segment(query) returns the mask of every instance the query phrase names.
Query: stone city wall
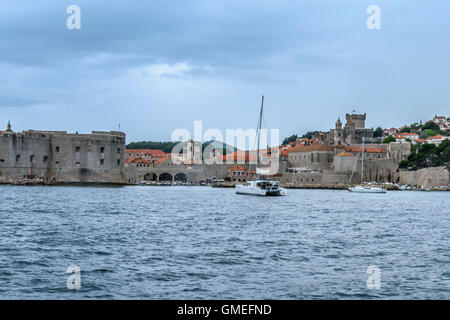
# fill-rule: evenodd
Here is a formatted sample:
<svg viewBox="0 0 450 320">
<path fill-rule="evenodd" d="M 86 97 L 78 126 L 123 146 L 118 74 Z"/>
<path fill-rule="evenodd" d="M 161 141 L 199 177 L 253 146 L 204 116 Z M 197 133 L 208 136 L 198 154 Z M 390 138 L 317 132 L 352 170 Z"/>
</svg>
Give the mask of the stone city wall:
<svg viewBox="0 0 450 320">
<path fill-rule="evenodd" d="M 431 168 L 426 168 L 415 171 L 400 171 L 400 183 L 403 184 L 412 186 L 435 187 L 446 186 L 450 187 L 449 170 L 445 167 L 435 167 Z"/>
</svg>

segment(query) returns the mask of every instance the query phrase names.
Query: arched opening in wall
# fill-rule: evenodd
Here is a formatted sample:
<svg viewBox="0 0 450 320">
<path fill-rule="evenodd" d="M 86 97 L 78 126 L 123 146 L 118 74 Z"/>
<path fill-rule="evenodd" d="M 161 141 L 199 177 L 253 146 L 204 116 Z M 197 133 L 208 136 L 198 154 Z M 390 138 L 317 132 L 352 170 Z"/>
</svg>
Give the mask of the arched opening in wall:
<svg viewBox="0 0 450 320">
<path fill-rule="evenodd" d="M 187 182 L 187 178 L 186 174 L 182 173 L 179 173 L 175 175 L 174 180 L 177 182 L 181 182 L 185 183 Z"/>
<path fill-rule="evenodd" d="M 152 175 L 152 181 L 157 181 L 158 180 L 158 176 L 154 173 Z"/>
<path fill-rule="evenodd" d="M 172 175 L 168 173 L 162 173 L 159 178 L 160 181 L 172 181 Z"/>
<path fill-rule="evenodd" d="M 151 181 L 151 178 L 153 178 L 153 175 L 150 173 L 148 173 L 144 175 L 144 180 L 147 181 Z"/>
</svg>

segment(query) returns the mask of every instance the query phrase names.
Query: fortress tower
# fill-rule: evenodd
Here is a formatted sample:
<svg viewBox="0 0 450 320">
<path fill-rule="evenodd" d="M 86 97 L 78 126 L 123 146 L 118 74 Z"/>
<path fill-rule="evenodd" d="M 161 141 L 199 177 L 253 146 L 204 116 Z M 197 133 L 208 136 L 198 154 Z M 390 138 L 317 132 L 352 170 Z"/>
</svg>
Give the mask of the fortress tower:
<svg viewBox="0 0 450 320">
<path fill-rule="evenodd" d="M 366 113 L 362 114 L 346 114 L 346 123 L 344 127 L 343 127 L 339 117 L 337 120 L 334 129 L 331 129 L 326 139 L 328 143 L 333 146 L 342 145 L 353 145 L 362 143 L 362 139 L 364 136 L 367 142 L 373 142 L 373 129 L 369 128 L 365 128 Z"/>
<path fill-rule="evenodd" d="M 346 114 L 346 118 L 347 124 L 346 122 L 346 127 L 352 127 L 358 129 L 364 129 L 365 127 L 366 113 L 362 114 Z"/>
</svg>

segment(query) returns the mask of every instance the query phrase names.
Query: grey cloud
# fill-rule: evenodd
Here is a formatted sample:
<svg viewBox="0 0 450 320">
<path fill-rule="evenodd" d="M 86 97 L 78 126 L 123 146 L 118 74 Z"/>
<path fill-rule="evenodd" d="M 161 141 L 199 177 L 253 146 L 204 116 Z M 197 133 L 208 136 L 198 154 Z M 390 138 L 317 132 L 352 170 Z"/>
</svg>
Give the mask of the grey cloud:
<svg viewBox="0 0 450 320">
<path fill-rule="evenodd" d="M 0 6 L 0 118 L 12 117 L 31 129 L 34 119 L 44 126 L 70 127 L 74 129 L 103 129 L 115 126 L 120 121 L 131 139 L 167 139 L 174 126 L 189 126 L 194 119 L 203 119 L 215 127 L 253 126 L 254 110 L 262 93 L 266 94 L 270 112 L 270 125 L 282 128 L 282 135 L 318 128 L 327 129 L 337 116 L 356 106 L 367 113 L 373 125 L 395 126 L 407 115 L 412 118 L 425 118 L 430 107 L 422 104 L 432 103 L 436 113 L 449 107 L 445 84 L 449 84 L 450 64 L 447 58 L 450 49 L 445 37 L 450 30 L 447 14 L 450 5 L 448 1 L 421 2 L 381 0 L 383 28 L 380 32 L 370 32 L 365 27 L 365 8 L 374 1 L 356 0 L 308 0 L 304 1 L 270 0 L 204 0 L 190 1 L 86 0 L 30 1 L 3 0 Z M 66 30 L 66 7 L 77 3 L 82 9 L 82 30 Z M 180 72 L 147 73 L 145 68 L 166 65 L 170 68 L 183 63 L 190 67 Z M 31 117 L 25 117 L 11 109 L 28 107 Z M 170 123 L 147 120 L 171 117 Z M 398 112 L 390 113 L 394 107 Z"/>
</svg>

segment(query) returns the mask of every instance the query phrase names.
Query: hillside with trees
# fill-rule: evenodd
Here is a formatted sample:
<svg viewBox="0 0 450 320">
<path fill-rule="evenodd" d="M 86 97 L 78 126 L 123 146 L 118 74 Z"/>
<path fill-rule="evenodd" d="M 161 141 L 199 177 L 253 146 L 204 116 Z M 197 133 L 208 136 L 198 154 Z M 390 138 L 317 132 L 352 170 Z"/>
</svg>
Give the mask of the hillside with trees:
<svg viewBox="0 0 450 320">
<path fill-rule="evenodd" d="M 133 142 L 129 143 L 126 147 L 128 149 L 143 149 L 160 150 L 167 153 L 170 153 L 175 145 L 177 145 L 177 142 L 163 142 L 145 141 L 142 141 L 138 142 Z"/>
<path fill-rule="evenodd" d="M 450 162 L 450 140 L 448 139 L 442 142 L 438 147 L 433 144 L 426 143 L 411 145 L 411 153 L 407 160 L 400 161 L 399 167 L 405 169 L 410 169 L 414 170 L 424 168 L 442 166 L 449 166 Z"/>
<path fill-rule="evenodd" d="M 446 136 L 450 135 L 450 132 L 446 131 L 440 129 L 439 125 L 434 122 L 430 120 L 425 123 L 424 125 L 416 123 L 401 128 L 401 132 L 412 133 L 418 133 L 422 139 L 426 139 L 433 136 L 440 135 Z"/>
<path fill-rule="evenodd" d="M 165 142 L 143 141 L 138 142 L 132 142 L 126 145 L 126 149 L 141 149 L 160 150 L 166 153 L 171 153 L 173 149 L 179 142 Z M 202 144 L 202 150 L 206 150 L 204 149 L 211 144 L 214 144 L 214 149 L 218 149 L 222 148 L 222 154 L 226 154 L 231 153 L 237 150 L 237 148 L 234 148 L 224 143 L 216 141 L 207 141 Z M 185 141 L 183 144 L 186 145 Z"/>
</svg>

